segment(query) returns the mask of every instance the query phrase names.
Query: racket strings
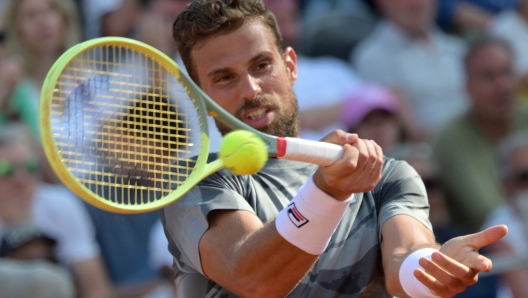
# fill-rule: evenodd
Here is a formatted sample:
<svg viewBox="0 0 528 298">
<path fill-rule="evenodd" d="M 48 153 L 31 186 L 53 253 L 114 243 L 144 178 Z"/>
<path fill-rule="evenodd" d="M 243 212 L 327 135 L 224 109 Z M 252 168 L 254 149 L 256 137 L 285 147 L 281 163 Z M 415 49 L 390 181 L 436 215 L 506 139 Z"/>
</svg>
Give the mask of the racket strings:
<svg viewBox="0 0 528 298">
<path fill-rule="evenodd" d="M 195 162 L 192 157 L 199 155 L 201 138 L 200 129 L 201 123 L 194 104 L 178 81 L 159 63 L 135 50 L 116 46 L 100 46 L 84 52 L 71 61 L 61 74 L 56 86 L 52 102 L 52 125 L 56 144 L 60 152 L 62 160 L 76 179 L 100 197 L 121 204 L 145 204 L 166 196 L 184 182 L 194 169 Z"/>
</svg>

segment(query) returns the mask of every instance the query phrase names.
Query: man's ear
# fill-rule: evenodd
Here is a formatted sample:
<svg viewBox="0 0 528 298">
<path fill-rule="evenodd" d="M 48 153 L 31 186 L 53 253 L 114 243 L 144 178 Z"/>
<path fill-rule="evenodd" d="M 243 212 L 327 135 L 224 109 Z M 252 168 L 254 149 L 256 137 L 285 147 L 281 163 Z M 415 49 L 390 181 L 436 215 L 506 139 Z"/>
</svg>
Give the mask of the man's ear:
<svg viewBox="0 0 528 298">
<path fill-rule="evenodd" d="M 297 72 L 297 56 L 294 50 L 290 47 L 286 47 L 283 53 L 285 63 L 291 79 L 292 83 L 292 85 L 294 84 L 297 78 L 298 73 Z"/>
</svg>

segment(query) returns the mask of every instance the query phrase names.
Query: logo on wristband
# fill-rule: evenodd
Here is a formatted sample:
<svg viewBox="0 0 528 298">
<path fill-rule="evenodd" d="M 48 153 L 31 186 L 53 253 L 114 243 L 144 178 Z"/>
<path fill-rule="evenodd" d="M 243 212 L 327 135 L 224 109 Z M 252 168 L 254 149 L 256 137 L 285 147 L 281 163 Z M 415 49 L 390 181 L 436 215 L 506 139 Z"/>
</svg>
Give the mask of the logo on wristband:
<svg viewBox="0 0 528 298">
<path fill-rule="evenodd" d="M 288 211 L 287 213 L 289 218 L 295 226 L 299 228 L 309 222 L 309 220 L 304 217 L 299 211 L 295 205 L 296 204 L 292 202 L 286 207 L 288 207 Z"/>
</svg>

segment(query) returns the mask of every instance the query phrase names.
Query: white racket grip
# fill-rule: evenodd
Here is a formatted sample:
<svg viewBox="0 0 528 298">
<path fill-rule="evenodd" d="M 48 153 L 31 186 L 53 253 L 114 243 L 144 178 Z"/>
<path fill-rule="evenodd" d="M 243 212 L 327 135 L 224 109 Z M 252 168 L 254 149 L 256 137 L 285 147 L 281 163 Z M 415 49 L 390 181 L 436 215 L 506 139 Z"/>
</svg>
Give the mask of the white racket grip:
<svg viewBox="0 0 528 298">
<path fill-rule="evenodd" d="M 297 138 L 285 137 L 287 138 L 281 138 L 285 140 L 284 156 L 278 156 L 279 158 L 316 164 L 323 166 L 328 166 L 332 164 L 343 157 L 343 147 L 339 145 L 323 142 L 314 141 Z"/>
</svg>

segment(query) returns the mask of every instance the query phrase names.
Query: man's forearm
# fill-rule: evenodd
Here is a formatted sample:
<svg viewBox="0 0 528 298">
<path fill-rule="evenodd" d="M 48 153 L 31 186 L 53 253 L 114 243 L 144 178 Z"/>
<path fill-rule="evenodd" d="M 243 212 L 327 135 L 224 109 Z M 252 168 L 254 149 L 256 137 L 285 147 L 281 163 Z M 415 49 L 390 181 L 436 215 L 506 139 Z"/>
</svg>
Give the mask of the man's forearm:
<svg viewBox="0 0 528 298">
<path fill-rule="evenodd" d="M 200 253 L 204 272 L 208 277 L 232 292 L 242 297 L 257 297 L 261 296 L 272 297 L 284 296 L 291 292 L 313 265 L 319 256 L 309 254 L 289 243 L 278 233 L 274 222 L 270 222 L 264 225 L 257 226 L 250 218 L 256 216 L 246 211 L 219 211 L 210 221 L 210 228 L 200 242 Z M 223 239 L 212 239 L 214 235 L 222 234 L 219 231 L 231 231 L 231 233 L 223 233 Z M 232 242 L 232 237 L 241 239 L 237 242 Z"/>
</svg>

